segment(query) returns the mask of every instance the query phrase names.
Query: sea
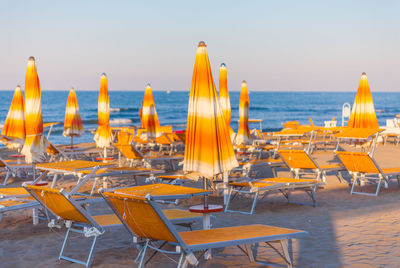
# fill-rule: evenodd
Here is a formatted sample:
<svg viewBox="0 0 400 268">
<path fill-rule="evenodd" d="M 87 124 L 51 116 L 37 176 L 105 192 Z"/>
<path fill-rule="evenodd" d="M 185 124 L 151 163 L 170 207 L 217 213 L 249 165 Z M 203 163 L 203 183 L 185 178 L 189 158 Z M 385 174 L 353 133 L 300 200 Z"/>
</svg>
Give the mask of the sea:
<svg viewBox="0 0 400 268">
<path fill-rule="evenodd" d="M 328 121 L 335 117 L 338 126 L 342 126 L 342 105 L 347 102 L 353 104 L 356 92 L 250 92 L 250 97 L 249 119 L 262 119 L 262 131 L 277 131 L 282 129 L 282 123 L 286 121 L 298 121 L 302 124 L 309 124 L 309 118 L 311 117 L 315 125 L 324 125 L 324 121 Z M 159 120 L 161 125 L 172 125 L 174 130 L 180 130 L 185 129 L 189 96 L 189 92 L 173 91 L 169 93 L 165 91 L 154 91 L 153 93 Z M 138 112 L 142 103 L 144 92 L 140 91 L 109 91 L 111 112 L 110 121 L 111 126 L 123 126 L 140 125 Z M 62 136 L 66 102 L 69 91 L 42 91 L 42 112 L 44 122 L 59 122 L 60 124 L 54 126 L 49 137 L 50 141 L 56 144 L 65 144 L 70 142 L 70 138 Z M 98 91 L 76 91 L 77 96 L 85 131 L 81 137 L 73 139 L 75 143 L 93 141 L 92 131 L 97 128 L 97 109 Z M 400 92 L 375 92 L 373 98 L 378 120 L 380 125 L 384 126 L 387 119 L 391 119 L 400 113 Z M 13 95 L 13 91 L 0 91 L 0 124 L 4 124 Z M 231 127 L 236 131 L 238 126 L 239 113 L 238 111 L 240 92 L 230 92 L 232 115 Z M 250 128 L 259 128 L 259 124 L 253 123 Z"/>
</svg>

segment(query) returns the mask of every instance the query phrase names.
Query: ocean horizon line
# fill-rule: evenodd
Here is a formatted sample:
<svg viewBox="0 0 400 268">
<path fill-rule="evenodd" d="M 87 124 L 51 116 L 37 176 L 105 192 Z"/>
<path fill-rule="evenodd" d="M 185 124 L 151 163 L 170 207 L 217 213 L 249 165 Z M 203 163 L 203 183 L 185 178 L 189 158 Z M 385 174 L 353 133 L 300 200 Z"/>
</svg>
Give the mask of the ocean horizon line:
<svg viewBox="0 0 400 268">
<path fill-rule="evenodd" d="M 290 92 L 297 93 L 356 93 L 356 90 L 251 90 L 250 88 L 249 93 L 292 93 Z M 169 93 L 176 92 L 190 92 L 190 90 L 154 90 L 153 88 L 152 92 L 171 92 Z M 55 92 L 69 92 L 70 89 L 43 89 L 40 91 Z M 144 89 L 138 90 L 135 89 L 131 90 L 117 90 L 109 89 L 109 91 L 116 92 L 144 92 Z M 378 93 L 400 93 L 400 90 L 388 91 L 373 90 L 371 94 Z M 98 89 L 84 89 L 84 90 L 73 88 L 78 92 L 95 92 L 100 90 Z M 12 92 L 15 90 L 13 89 L 0 89 L 0 91 L 7 92 L 7 91 Z M 240 92 L 240 89 L 236 90 L 229 90 L 229 92 Z"/>
</svg>

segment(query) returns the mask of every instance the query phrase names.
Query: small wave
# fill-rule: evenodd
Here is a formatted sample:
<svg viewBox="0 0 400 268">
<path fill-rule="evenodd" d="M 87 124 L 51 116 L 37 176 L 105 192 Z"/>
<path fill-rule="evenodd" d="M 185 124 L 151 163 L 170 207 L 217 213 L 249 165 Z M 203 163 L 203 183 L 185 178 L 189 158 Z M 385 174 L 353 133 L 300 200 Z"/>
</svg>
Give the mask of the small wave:
<svg viewBox="0 0 400 268">
<path fill-rule="evenodd" d="M 387 111 L 383 109 L 382 109 L 376 109 L 377 114 L 378 113 L 383 113 Z"/>
<path fill-rule="evenodd" d="M 98 124 L 98 120 L 96 119 L 87 119 L 89 120 L 84 120 L 82 121 L 84 125 L 85 124 Z"/>
<path fill-rule="evenodd" d="M 110 112 L 112 113 L 127 112 L 138 112 L 139 110 L 139 108 L 129 107 L 123 107 L 121 108 L 110 108 Z"/>
<path fill-rule="evenodd" d="M 132 120 L 130 119 L 116 118 L 118 119 L 112 119 L 110 120 L 110 124 L 115 125 L 119 125 L 132 123 Z"/>
</svg>

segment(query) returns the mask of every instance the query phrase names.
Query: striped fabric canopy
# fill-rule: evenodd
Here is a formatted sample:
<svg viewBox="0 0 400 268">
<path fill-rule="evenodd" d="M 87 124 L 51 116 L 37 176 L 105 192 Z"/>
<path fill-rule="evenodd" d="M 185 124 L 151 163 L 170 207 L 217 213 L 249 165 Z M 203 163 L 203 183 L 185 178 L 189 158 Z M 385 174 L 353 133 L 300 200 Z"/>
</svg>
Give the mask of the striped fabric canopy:
<svg viewBox="0 0 400 268">
<path fill-rule="evenodd" d="M 207 53 L 205 42 L 200 42 L 197 50 L 190 93 L 188 110 L 184 164 L 184 172 L 193 172 L 205 177 L 211 178 L 217 174 L 229 171 L 238 165 L 229 135 L 229 131 L 219 102 L 218 97 L 214 83 Z"/>
<path fill-rule="evenodd" d="M 241 85 L 241 90 L 239 106 L 239 126 L 237 134 L 235 140 L 235 144 L 237 145 L 250 144 L 252 143 L 252 139 L 250 135 L 249 127 L 248 123 L 249 115 L 249 98 L 247 89 L 247 85 L 246 81 L 243 81 Z"/>
<path fill-rule="evenodd" d="M 352 109 L 351 115 L 348 122 L 348 127 L 355 128 L 379 128 L 379 126 L 376 115 L 373 101 L 366 73 L 364 72 L 361 77 L 360 83 L 358 89 Z"/>
<path fill-rule="evenodd" d="M 156 111 L 155 104 L 150 84 L 148 84 L 145 89 L 144 98 L 143 100 L 141 116 L 142 128 L 146 129 L 146 134 L 145 134 L 148 140 L 153 140 L 161 135 L 160 130 L 160 126 L 157 113 Z"/>
<path fill-rule="evenodd" d="M 65 114 L 64 127 L 63 136 L 67 137 L 74 137 L 72 136 L 80 137 L 83 133 L 84 131 L 82 121 L 80 114 L 79 109 L 77 98 L 74 88 L 71 88 L 67 101 Z"/>
<path fill-rule="evenodd" d="M 101 76 L 101 80 L 100 87 L 98 102 L 98 128 L 95 134 L 94 138 L 97 147 L 104 148 L 111 146 L 112 142 L 112 131 L 109 124 L 110 112 L 109 101 L 107 76 L 104 72 Z"/>
<path fill-rule="evenodd" d="M 23 94 L 19 85 L 15 88 L 15 92 L 8 112 L 7 117 L 2 130 L 1 134 L 8 137 L 13 139 L 10 141 L 3 141 L 8 148 L 13 149 L 17 149 L 22 148 L 25 138 L 25 103 Z"/>
<path fill-rule="evenodd" d="M 222 111 L 224 115 L 225 120 L 227 121 L 227 125 L 229 126 L 231 122 L 231 107 L 229 95 L 227 85 L 227 70 L 226 66 L 223 62 L 220 67 L 219 74 L 219 98 L 221 106 Z"/>
<path fill-rule="evenodd" d="M 45 152 L 48 145 L 47 139 L 43 135 L 43 123 L 41 105 L 41 90 L 39 78 L 37 72 L 36 65 L 34 57 L 30 57 L 28 61 L 27 70 L 25 80 L 25 123 L 26 137 L 24 145 L 21 152 L 25 157 L 25 161 L 28 163 L 35 163 L 44 161 L 46 158 Z"/>
</svg>

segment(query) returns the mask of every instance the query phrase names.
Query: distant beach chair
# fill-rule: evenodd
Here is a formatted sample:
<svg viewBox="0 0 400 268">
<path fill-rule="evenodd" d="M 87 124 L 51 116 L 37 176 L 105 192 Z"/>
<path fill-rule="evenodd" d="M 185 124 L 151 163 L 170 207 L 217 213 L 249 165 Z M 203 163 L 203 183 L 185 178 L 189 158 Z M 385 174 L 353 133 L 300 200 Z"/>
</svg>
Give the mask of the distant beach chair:
<svg viewBox="0 0 400 268">
<path fill-rule="evenodd" d="M 386 168 L 380 168 L 377 162 L 368 153 L 362 152 L 348 152 L 338 151 L 337 154 L 339 158 L 351 175 L 352 177 L 352 185 L 351 189 L 350 194 L 356 194 L 374 196 L 378 196 L 380 189 L 382 181 L 384 182 L 386 187 L 387 187 L 390 180 L 393 176 L 397 176 L 397 180 L 400 184 L 400 167 Z M 377 181 L 377 187 L 375 193 L 370 193 L 353 191 L 357 183 L 363 184 L 362 183 L 367 180 Z"/>
<path fill-rule="evenodd" d="M 278 252 L 285 262 L 288 267 L 292 267 L 292 263 L 288 247 L 289 241 L 307 233 L 305 231 L 262 225 L 249 225 L 182 232 L 178 232 L 174 226 L 168 221 L 166 216 L 149 194 L 145 197 L 132 195 L 104 192 L 104 198 L 123 222 L 128 231 L 135 237 L 135 241 L 141 242 L 143 246 L 140 251 L 136 259 L 139 263 L 138 267 L 142 267 L 151 259 L 145 260 L 147 252 L 149 248 L 158 252 L 174 254 L 180 254 L 179 262 L 177 267 L 186 267 L 188 264 L 193 265 L 198 265 L 198 257 L 193 254 L 196 252 L 203 252 L 213 248 L 222 248 L 230 246 L 238 246 L 249 258 L 251 262 L 256 261 L 251 245 L 256 244 L 263 243 L 277 250 L 271 243 L 276 242 L 280 243 L 283 253 Z M 169 243 L 176 246 L 176 251 L 167 251 L 155 245 L 153 241 L 163 241 L 164 243 Z"/>
<path fill-rule="evenodd" d="M 225 208 L 225 212 L 238 212 L 244 214 L 253 214 L 260 194 L 265 194 L 261 199 L 265 198 L 265 196 L 273 191 L 277 191 L 281 193 L 287 200 L 290 203 L 306 205 L 311 205 L 315 207 L 317 204 L 315 193 L 317 187 L 320 183 L 314 179 L 307 179 L 285 178 L 280 177 L 276 178 L 272 178 L 249 180 L 234 182 L 229 183 L 230 188 L 227 203 Z M 253 199 L 250 211 L 242 211 L 229 209 L 230 203 L 238 194 L 253 195 Z M 299 202 L 291 200 L 291 192 L 300 190 L 304 191 L 312 198 L 312 203 Z"/>
<path fill-rule="evenodd" d="M 23 197 L 17 198 L 11 197 L 3 198 L 5 199 L 0 198 L 0 223 L 1 221 L 4 213 L 17 210 L 28 209 L 33 209 L 32 215 L 33 217 L 33 224 L 37 224 L 37 217 L 34 215 L 37 215 L 37 208 L 41 205 L 29 196 L 25 196 L 27 197 Z"/>
<path fill-rule="evenodd" d="M 311 156 L 306 150 L 277 150 L 281 158 L 289 168 L 292 173 L 293 173 L 295 178 L 299 178 L 303 174 L 309 174 L 310 171 L 315 173 L 315 180 L 321 180 L 326 183 L 326 172 L 336 172 L 340 180 L 342 179 L 342 174 L 340 173 L 346 169 L 339 164 L 319 165 Z M 307 171 L 307 173 L 300 173 L 303 171 Z"/>
<path fill-rule="evenodd" d="M 178 161 L 183 159 L 183 156 L 156 156 L 146 157 L 139 151 L 131 145 L 129 144 L 124 144 L 114 143 L 114 146 L 118 149 L 120 154 L 121 154 L 126 158 L 130 165 L 131 166 L 132 166 L 136 163 L 141 163 L 143 167 L 151 168 L 152 167 L 152 163 L 153 161 L 162 160 L 169 161 L 171 166 L 172 171 L 173 170 L 177 169 L 176 168 L 173 161 Z"/>
<path fill-rule="evenodd" d="M 23 163 L 17 164 L 19 163 L 12 163 L 5 160 L 0 157 L 0 168 L 2 168 L 6 169 L 7 172 L 3 183 L 2 185 L 6 185 L 10 177 L 11 176 L 15 177 L 21 169 L 22 170 L 29 171 L 33 171 L 33 165 L 31 164 Z"/>
<path fill-rule="evenodd" d="M 93 216 L 88 213 L 88 211 L 63 189 L 59 190 L 46 187 L 27 185 L 26 189 L 46 210 L 52 214 L 50 217 L 47 213 L 50 228 L 55 227 L 61 228 L 61 223 L 59 226 L 54 219 L 58 218 L 64 220 L 67 230 L 61 250 L 58 258 L 83 265 L 89 267 L 92 262 L 96 244 L 97 238 L 105 233 L 106 229 L 113 227 L 120 226 L 122 223 L 117 215 L 113 214 L 106 214 Z M 93 238 L 87 258 L 84 261 L 65 256 L 66 247 L 69 237 L 70 232 L 74 232 L 83 235 L 84 238 L 94 237 Z M 180 223 L 193 221 L 193 216 L 201 217 L 196 214 L 178 209 L 173 209 L 166 212 L 172 219 L 172 222 L 176 221 Z"/>
</svg>

